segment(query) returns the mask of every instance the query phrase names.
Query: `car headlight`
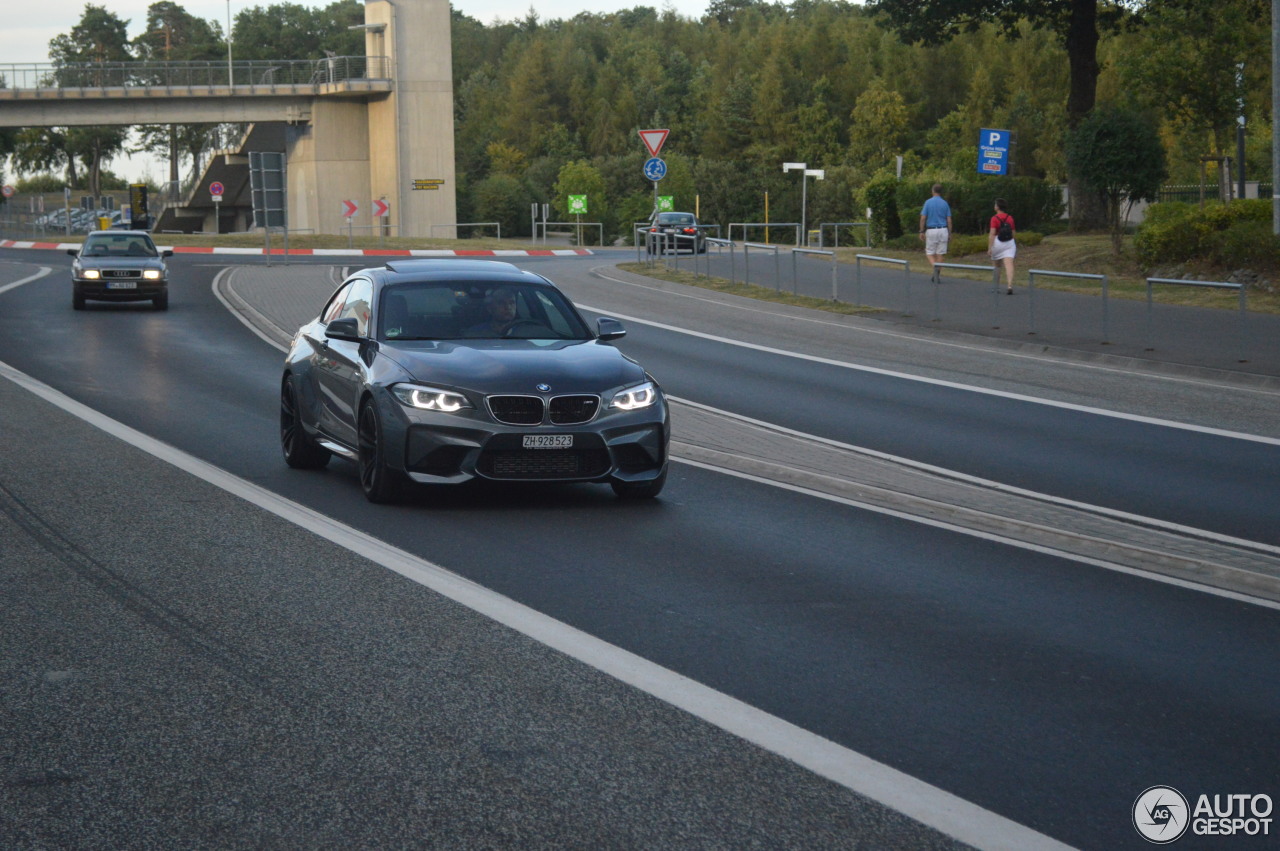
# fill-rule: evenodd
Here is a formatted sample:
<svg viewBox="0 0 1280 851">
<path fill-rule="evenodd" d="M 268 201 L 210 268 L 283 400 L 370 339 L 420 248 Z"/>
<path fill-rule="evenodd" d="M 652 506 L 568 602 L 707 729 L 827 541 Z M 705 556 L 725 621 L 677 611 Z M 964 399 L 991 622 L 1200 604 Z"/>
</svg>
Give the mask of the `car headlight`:
<svg viewBox="0 0 1280 851">
<path fill-rule="evenodd" d="M 615 394 L 610 403 L 610 407 L 628 411 L 641 409 L 651 406 L 657 399 L 657 389 L 652 382 L 647 382 L 628 388 Z"/>
<path fill-rule="evenodd" d="M 404 383 L 394 385 L 389 389 L 406 406 L 424 410 L 447 412 L 455 412 L 464 408 L 471 408 L 472 406 L 465 397 L 457 393 L 422 385 Z"/>
<path fill-rule="evenodd" d="M 98 270 L 90 269 L 86 269 L 81 271 L 81 276 L 86 279 L 96 279 L 100 278 L 100 273 Z"/>
<path fill-rule="evenodd" d="M 158 270 L 143 270 L 143 278 L 150 280 L 158 280 L 162 278 L 162 272 Z"/>
</svg>

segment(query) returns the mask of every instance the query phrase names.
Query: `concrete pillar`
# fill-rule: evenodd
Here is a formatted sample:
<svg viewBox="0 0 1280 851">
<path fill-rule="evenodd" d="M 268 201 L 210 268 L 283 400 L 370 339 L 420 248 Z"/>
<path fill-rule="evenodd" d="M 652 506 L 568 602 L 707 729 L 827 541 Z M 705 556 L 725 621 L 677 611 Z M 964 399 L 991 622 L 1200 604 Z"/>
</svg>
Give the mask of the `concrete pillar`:
<svg viewBox="0 0 1280 851">
<path fill-rule="evenodd" d="M 370 98 L 367 109 L 370 199 L 383 198 L 389 202 L 393 234 L 414 237 L 432 237 L 432 225 L 449 225 L 435 230 L 434 236 L 450 238 L 456 237 L 456 187 L 454 157 L 453 101 L 450 0 L 365 0 L 366 50 L 369 56 L 388 55 L 395 89 L 388 95 Z M 432 185 L 435 189 L 414 189 L 415 185 Z"/>
</svg>

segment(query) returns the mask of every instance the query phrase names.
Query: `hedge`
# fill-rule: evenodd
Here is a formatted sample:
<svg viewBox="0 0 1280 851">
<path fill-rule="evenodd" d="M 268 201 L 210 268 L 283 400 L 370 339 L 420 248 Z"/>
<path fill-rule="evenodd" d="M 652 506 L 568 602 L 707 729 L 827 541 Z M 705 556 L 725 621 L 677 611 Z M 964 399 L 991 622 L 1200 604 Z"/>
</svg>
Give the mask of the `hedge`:
<svg viewBox="0 0 1280 851">
<path fill-rule="evenodd" d="M 951 207 L 954 230 L 962 234 L 987 234 L 995 198 L 1005 198 L 1009 214 L 1013 216 L 1020 231 L 1037 229 L 1060 218 L 1065 210 L 1060 188 L 1034 178 L 976 178 L 970 182 L 943 181 L 943 196 Z M 903 231 L 908 233 L 918 231 L 919 215 L 924 202 L 929 198 L 934 181 L 902 181 L 897 184 L 896 203 Z"/>
<path fill-rule="evenodd" d="M 1203 207 L 1185 202 L 1166 202 L 1151 205 L 1147 210 L 1143 222 L 1136 230 L 1133 241 L 1136 259 L 1147 269 L 1162 264 L 1201 260 L 1223 267 L 1272 269 L 1280 265 L 1280 241 L 1272 232 L 1272 204 L 1270 200 L 1247 199 L 1234 201 L 1227 204 L 1211 203 Z"/>
</svg>

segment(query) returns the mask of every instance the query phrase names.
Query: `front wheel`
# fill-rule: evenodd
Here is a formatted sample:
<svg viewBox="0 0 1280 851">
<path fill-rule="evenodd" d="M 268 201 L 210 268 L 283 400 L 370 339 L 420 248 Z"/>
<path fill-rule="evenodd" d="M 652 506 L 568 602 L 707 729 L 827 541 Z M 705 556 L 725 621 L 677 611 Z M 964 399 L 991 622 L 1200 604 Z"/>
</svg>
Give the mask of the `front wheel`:
<svg viewBox="0 0 1280 851">
<path fill-rule="evenodd" d="M 155 310 L 160 311 L 166 311 L 168 308 L 168 295 L 167 290 L 159 294 L 152 297 L 152 303 Z"/>
<path fill-rule="evenodd" d="M 626 500 L 639 499 L 650 499 L 658 496 L 664 488 L 668 470 L 664 468 L 660 475 L 654 479 L 642 482 L 630 482 L 614 481 L 610 483 L 615 494 L 618 498 Z"/>
<path fill-rule="evenodd" d="M 405 480 L 402 474 L 388 466 L 386 462 L 387 449 L 384 431 L 380 417 L 373 402 L 368 400 L 360 409 L 358 421 L 358 463 L 361 487 L 366 497 L 370 502 L 381 504 L 396 502 L 403 494 Z"/>
<path fill-rule="evenodd" d="M 287 465 L 296 469 L 319 469 L 326 466 L 331 456 L 330 452 L 319 445 L 307 433 L 302 423 L 301 412 L 297 391 L 292 380 L 287 377 L 283 383 L 281 397 L 280 430 L 282 452 Z"/>
<path fill-rule="evenodd" d="M 79 311 L 85 310 L 86 305 L 86 300 L 83 294 L 82 294 L 77 290 L 73 290 L 73 309 Z"/>
</svg>

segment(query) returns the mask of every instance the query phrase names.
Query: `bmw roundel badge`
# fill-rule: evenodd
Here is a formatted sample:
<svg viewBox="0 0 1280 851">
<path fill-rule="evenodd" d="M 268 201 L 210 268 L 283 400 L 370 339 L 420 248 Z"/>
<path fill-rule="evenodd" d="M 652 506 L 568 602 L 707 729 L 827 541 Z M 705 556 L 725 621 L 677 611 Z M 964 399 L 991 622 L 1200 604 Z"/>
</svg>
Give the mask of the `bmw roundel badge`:
<svg viewBox="0 0 1280 851">
<path fill-rule="evenodd" d="M 540 383 L 536 385 L 536 389 L 540 392 L 548 392 L 551 390 L 551 386 L 545 383 Z"/>
</svg>

